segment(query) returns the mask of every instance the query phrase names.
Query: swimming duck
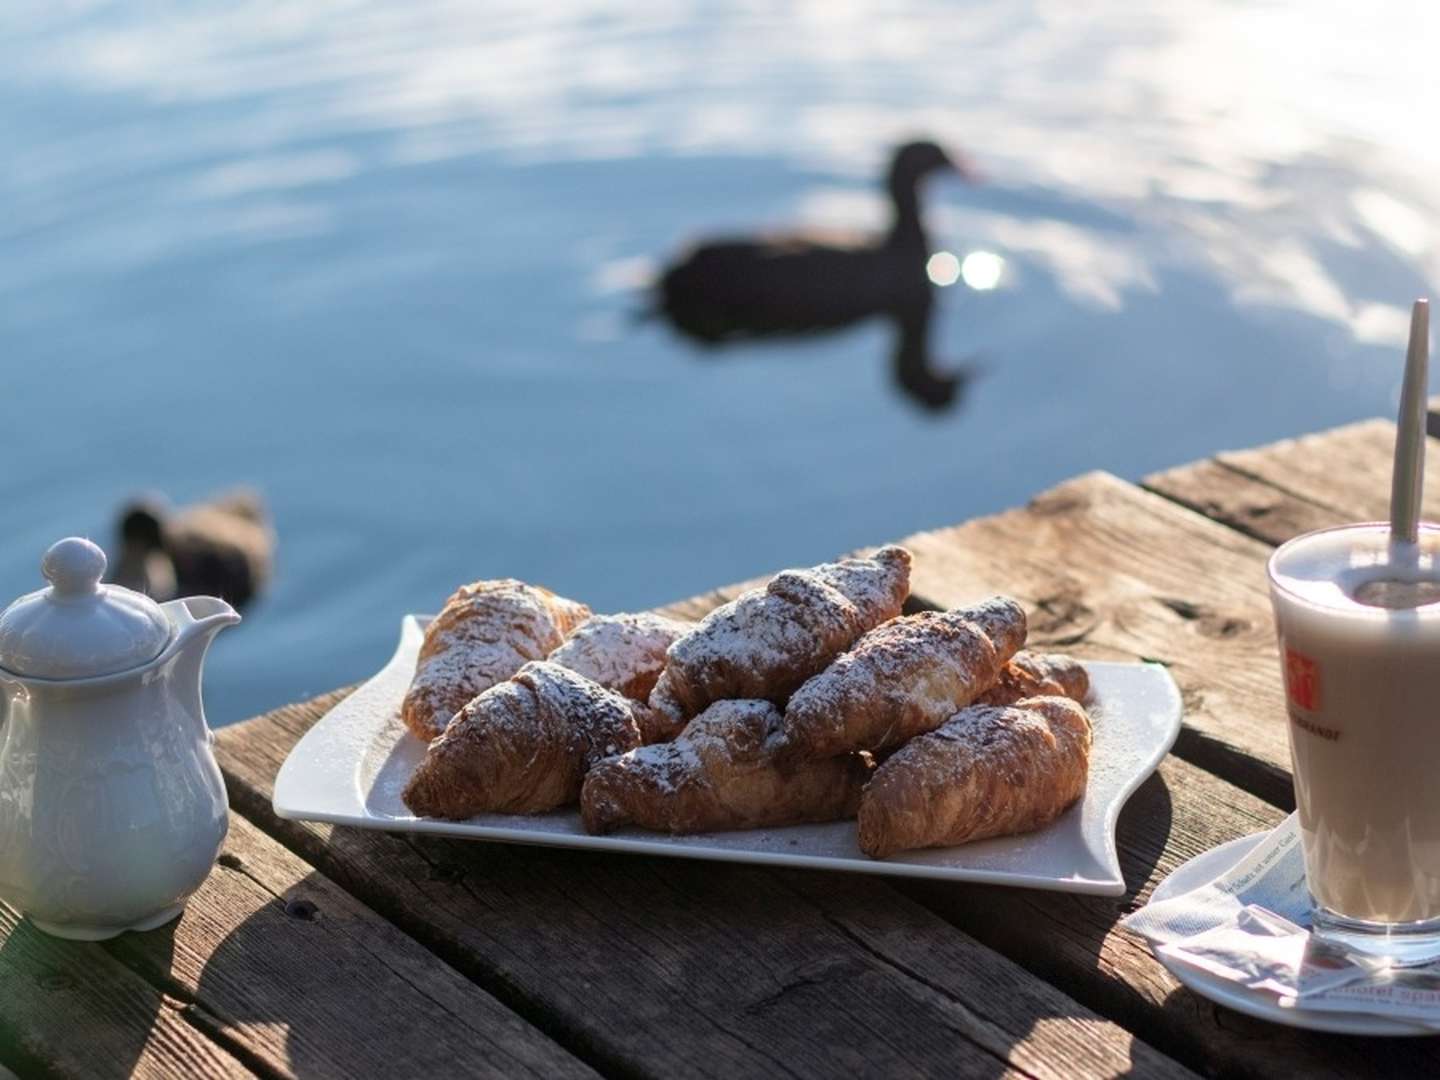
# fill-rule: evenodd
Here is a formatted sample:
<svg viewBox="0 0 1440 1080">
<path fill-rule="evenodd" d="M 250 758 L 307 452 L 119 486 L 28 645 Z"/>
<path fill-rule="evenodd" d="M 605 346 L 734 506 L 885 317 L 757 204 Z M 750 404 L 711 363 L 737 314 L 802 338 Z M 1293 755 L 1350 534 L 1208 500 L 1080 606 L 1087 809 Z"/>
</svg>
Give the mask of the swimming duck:
<svg viewBox="0 0 1440 1080">
<path fill-rule="evenodd" d="M 240 488 L 173 511 L 161 497 L 139 497 L 122 508 L 118 521 L 119 557 L 115 564 L 114 581 L 163 601 L 188 594 L 220 596 L 238 608 L 248 603 L 266 586 L 271 575 L 275 539 L 261 495 L 252 489 Z"/>
<path fill-rule="evenodd" d="M 838 329 L 879 314 L 896 320 L 898 333 L 894 375 L 901 386 L 928 407 L 941 408 L 954 402 L 956 377 L 930 370 L 924 352 L 932 298 L 926 265 L 930 252 L 919 209 L 919 187 L 928 175 L 947 170 L 972 183 L 976 175 L 962 159 L 951 157 L 932 141 L 906 143 L 894 152 L 885 182 L 894 205 L 894 221 L 885 235 L 852 237 L 804 233 L 715 240 L 694 247 L 664 272 L 658 284 L 657 309 L 681 332 L 706 345 L 760 338 L 803 334 Z"/>
</svg>

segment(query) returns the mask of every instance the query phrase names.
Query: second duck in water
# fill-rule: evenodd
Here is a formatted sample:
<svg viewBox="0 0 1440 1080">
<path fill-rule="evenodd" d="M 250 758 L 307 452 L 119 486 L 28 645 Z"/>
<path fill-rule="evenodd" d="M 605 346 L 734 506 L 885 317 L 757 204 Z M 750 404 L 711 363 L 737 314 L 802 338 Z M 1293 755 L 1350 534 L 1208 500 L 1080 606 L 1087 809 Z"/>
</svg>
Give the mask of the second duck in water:
<svg viewBox="0 0 1440 1080">
<path fill-rule="evenodd" d="M 658 285 L 658 308 L 678 330 L 705 345 L 839 329 L 874 316 L 887 316 L 896 323 L 895 375 L 902 388 L 926 406 L 940 409 L 953 403 L 961 376 L 931 371 L 927 338 L 933 291 L 926 270 L 930 251 L 919 210 L 919 187 L 927 175 L 949 170 L 967 180 L 975 179 L 970 169 L 929 141 L 902 145 L 893 155 L 886 182 L 894 205 L 894 223 L 884 235 L 844 238 L 798 233 L 717 240 L 698 245 L 665 271 Z"/>
<path fill-rule="evenodd" d="M 157 495 L 135 499 L 121 510 L 118 523 L 119 557 L 113 561 L 116 582 L 162 601 L 188 595 L 214 595 L 242 608 L 263 590 L 271 577 L 275 537 L 263 499 L 255 490 L 239 488 L 175 511 Z"/>
</svg>

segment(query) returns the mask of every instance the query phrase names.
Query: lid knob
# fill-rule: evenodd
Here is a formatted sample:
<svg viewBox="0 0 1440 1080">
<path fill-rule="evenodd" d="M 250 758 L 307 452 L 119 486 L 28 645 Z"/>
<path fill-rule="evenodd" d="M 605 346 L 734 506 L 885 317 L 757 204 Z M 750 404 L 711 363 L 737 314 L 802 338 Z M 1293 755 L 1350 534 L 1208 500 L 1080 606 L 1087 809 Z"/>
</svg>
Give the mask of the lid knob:
<svg viewBox="0 0 1440 1080">
<path fill-rule="evenodd" d="M 52 585 L 57 596 L 64 597 L 91 595 L 96 592 L 106 569 L 107 561 L 103 550 L 90 540 L 78 537 L 69 537 L 54 543 L 46 552 L 41 561 L 41 573 Z"/>
</svg>

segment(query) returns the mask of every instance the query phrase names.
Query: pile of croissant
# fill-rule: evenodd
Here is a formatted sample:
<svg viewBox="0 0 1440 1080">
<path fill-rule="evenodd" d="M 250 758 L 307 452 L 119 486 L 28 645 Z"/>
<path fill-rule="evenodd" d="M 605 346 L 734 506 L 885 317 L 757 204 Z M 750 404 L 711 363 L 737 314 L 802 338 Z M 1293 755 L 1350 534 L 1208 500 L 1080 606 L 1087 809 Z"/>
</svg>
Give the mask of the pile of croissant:
<svg viewBox="0 0 1440 1080">
<path fill-rule="evenodd" d="M 653 614 L 593 616 L 586 606 L 515 580 L 482 581 L 459 588 L 427 629 L 401 718 L 429 748 L 402 795 L 414 814 L 463 820 L 483 812 L 536 813 L 579 802 L 585 829 L 601 834 L 627 824 L 678 834 L 858 818 L 859 846 L 870 857 L 1027 831 L 1052 821 L 1083 794 L 1088 770 L 1092 725 L 1081 703 L 1089 690 L 1085 669 L 1068 657 L 1021 652 L 1027 634 L 1024 610 L 1005 596 L 951 611 L 901 615 L 909 591 L 910 553 L 892 545 L 865 557 L 783 572 L 692 624 Z"/>
</svg>

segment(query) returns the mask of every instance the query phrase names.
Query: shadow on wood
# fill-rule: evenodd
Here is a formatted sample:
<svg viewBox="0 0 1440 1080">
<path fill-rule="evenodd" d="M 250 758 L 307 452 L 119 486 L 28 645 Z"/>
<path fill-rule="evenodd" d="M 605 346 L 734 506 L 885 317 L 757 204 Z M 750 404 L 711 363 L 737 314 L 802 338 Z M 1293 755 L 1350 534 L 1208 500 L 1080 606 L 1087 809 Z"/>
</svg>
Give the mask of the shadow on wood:
<svg viewBox="0 0 1440 1080">
<path fill-rule="evenodd" d="M 45 935 L 6 906 L 0 904 L 0 1061 L 23 1075 L 65 1075 L 103 1078 L 133 1075 L 236 1075 L 245 1072 L 241 1064 L 188 1024 L 182 1015 L 182 1005 L 110 955 L 106 944 L 67 941 Z M 168 958 L 173 952 L 172 926 L 147 933 L 157 954 Z"/>
</svg>

